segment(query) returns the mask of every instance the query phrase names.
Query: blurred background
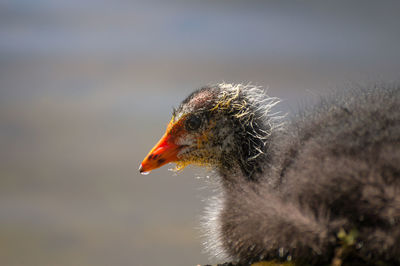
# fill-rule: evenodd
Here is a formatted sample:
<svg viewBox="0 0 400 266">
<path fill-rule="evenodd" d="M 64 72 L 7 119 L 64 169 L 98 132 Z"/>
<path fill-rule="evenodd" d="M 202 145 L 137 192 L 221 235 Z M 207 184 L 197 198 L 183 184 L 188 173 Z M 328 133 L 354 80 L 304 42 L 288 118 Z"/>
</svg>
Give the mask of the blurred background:
<svg viewBox="0 0 400 266">
<path fill-rule="evenodd" d="M 164 131 L 173 108 L 196 87 L 221 82 L 251 82 L 268 88 L 269 94 L 284 99 L 279 110 L 291 113 L 296 112 L 297 107 L 334 89 L 373 82 L 400 80 L 400 1 L 122 1 L 67 0 L 63 1 L 37 0 L 2 0 L 0 4 L 0 265 L 194 265 L 215 262 L 202 253 L 199 222 L 205 203 L 203 199 L 213 193 L 204 180 L 207 173 L 195 167 L 176 174 L 167 170 L 172 166 L 159 169 L 146 176 L 140 175 L 137 170 L 140 162 Z"/>
</svg>

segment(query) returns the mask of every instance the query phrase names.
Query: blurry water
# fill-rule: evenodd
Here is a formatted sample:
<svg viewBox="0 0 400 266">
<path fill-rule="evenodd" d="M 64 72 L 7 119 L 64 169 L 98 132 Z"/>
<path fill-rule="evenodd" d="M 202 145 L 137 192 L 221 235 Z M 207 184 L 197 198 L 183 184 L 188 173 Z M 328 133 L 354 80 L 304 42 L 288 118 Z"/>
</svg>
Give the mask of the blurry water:
<svg viewBox="0 0 400 266">
<path fill-rule="evenodd" d="M 285 99 L 279 110 L 286 112 L 296 111 L 297 102 L 304 103 L 332 89 L 354 83 L 387 80 L 398 80 L 400 67 L 400 22 L 397 14 L 400 7 L 397 1 L 362 2 L 334 1 L 298 1 L 294 3 L 254 1 L 250 3 L 237 1 L 79 1 L 12 1 L 0 2 L 0 264 L 5 265 L 190 265 L 210 262 L 202 252 L 198 223 L 204 204 L 203 198 L 212 193 L 204 180 L 193 177 L 208 175 L 200 169 L 188 169 L 175 176 L 164 167 L 146 176 L 140 175 L 137 170 L 140 162 L 164 131 L 172 108 L 196 87 L 217 82 L 252 82 L 269 88 L 269 94 Z"/>
</svg>

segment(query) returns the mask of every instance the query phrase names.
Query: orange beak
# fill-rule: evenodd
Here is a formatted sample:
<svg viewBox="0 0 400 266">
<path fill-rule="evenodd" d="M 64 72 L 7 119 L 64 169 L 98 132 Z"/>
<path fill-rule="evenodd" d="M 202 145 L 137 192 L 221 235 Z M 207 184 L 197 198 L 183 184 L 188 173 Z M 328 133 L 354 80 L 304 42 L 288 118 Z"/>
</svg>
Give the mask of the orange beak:
<svg viewBox="0 0 400 266">
<path fill-rule="evenodd" d="M 145 174 L 170 162 L 174 162 L 178 160 L 177 156 L 182 146 L 177 145 L 173 142 L 172 137 L 168 129 L 167 131 L 157 144 L 153 148 L 145 158 L 141 164 L 139 168 L 140 173 Z"/>
</svg>

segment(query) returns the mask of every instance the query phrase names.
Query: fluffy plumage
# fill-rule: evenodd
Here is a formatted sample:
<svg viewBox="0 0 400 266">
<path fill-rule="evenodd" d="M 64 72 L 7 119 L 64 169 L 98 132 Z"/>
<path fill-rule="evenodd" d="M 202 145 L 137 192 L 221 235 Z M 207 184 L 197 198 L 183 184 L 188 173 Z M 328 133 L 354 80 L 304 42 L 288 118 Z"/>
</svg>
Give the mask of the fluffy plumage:
<svg viewBox="0 0 400 266">
<path fill-rule="evenodd" d="M 177 157 L 177 163 L 183 165 L 191 163 L 210 166 L 217 169 L 221 191 L 207 210 L 209 240 L 207 244 L 208 249 L 220 258 L 245 264 L 266 259 L 294 260 L 299 263 L 309 263 L 317 265 L 339 259 L 345 264 L 382 262 L 395 265 L 400 263 L 400 90 L 397 86 L 379 86 L 362 89 L 353 89 L 345 94 L 338 94 L 321 100 L 318 105 L 304 110 L 291 120 L 283 124 L 271 114 L 271 108 L 279 101 L 266 95 L 259 87 L 227 84 L 220 84 L 195 91 L 185 100 L 175 112 L 171 123 L 175 126 L 181 122 L 187 130 L 174 142 L 184 144 Z M 198 128 L 190 130 L 189 118 L 194 116 L 201 121 Z M 352 243 L 345 242 L 346 233 L 355 239 Z"/>
</svg>

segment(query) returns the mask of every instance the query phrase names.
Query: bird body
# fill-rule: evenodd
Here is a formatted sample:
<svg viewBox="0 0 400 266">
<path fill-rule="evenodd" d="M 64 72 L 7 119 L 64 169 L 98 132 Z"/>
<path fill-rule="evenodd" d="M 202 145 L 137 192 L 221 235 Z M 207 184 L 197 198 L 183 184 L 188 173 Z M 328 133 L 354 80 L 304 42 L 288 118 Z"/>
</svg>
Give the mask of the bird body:
<svg viewBox="0 0 400 266">
<path fill-rule="evenodd" d="M 211 206 L 207 209 L 205 224 L 208 228 L 206 248 L 220 259 L 233 261 L 243 264 L 272 259 L 285 260 L 318 265 L 339 259 L 345 264 L 371 264 L 375 263 L 400 264 L 400 88 L 393 86 L 354 89 L 345 94 L 339 94 L 321 100 L 319 104 L 302 111 L 292 119 L 284 123 L 271 112 L 273 106 L 278 103 L 277 99 L 269 97 L 259 87 L 229 84 L 220 84 L 195 91 L 176 110 L 164 136 L 141 164 L 141 171 L 149 171 L 168 162 L 176 162 L 179 169 L 189 164 L 205 165 L 217 169 L 220 194 L 209 201 Z"/>
</svg>

